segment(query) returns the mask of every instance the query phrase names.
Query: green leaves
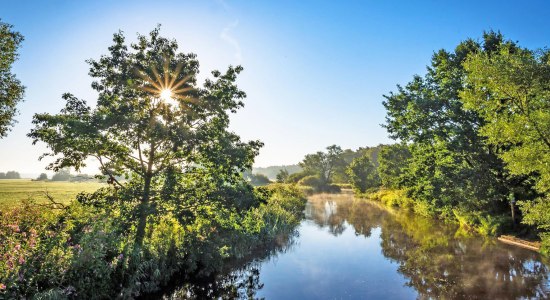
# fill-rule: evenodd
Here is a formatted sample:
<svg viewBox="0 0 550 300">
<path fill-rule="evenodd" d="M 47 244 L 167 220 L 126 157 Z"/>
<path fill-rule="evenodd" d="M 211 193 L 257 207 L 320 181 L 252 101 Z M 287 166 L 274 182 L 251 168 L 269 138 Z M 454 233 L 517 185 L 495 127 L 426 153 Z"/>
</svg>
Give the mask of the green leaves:
<svg viewBox="0 0 550 300">
<path fill-rule="evenodd" d="M 13 26 L 0 21 L 0 138 L 5 137 L 14 123 L 14 117 L 17 113 L 17 104 L 22 101 L 25 89 L 20 82 L 11 71 L 12 64 L 17 60 L 18 56 L 17 52 L 23 40 L 23 36 L 19 33 L 13 30 Z"/>
<path fill-rule="evenodd" d="M 367 190 L 378 187 L 380 184 L 380 178 L 377 171 L 376 167 L 372 164 L 368 155 L 364 155 L 355 159 L 354 159 L 348 167 L 346 171 L 350 179 L 350 182 L 354 190 L 358 193 L 365 193 Z"/>
</svg>

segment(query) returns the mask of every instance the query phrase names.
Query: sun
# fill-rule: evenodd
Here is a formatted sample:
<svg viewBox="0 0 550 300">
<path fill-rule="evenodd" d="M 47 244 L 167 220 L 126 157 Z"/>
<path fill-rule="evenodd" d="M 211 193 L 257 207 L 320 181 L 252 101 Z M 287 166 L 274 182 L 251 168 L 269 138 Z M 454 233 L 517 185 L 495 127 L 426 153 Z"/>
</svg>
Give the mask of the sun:
<svg viewBox="0 0 550 300">
<path fill-rule="evenodd" d="M 161 90 L 159 95 L 162 100 L 166 102 L 169 102 L 174 99 L 172 99 L 172 90 L 170 89 L 166 88 Z"/>
<path fill-rule="evenodd" d="M 178 63 L 175 69 L 170 69 L 170 57 L 164 57 L 159 69 L 154 63 L 150 68 L 144 69 L 137 68 L 134 70 L 136 75 L 140 77 L 143 81 L 142 85 L 138 86 L 138 88 L 148 93 L 155 98 L 161 100 L 161 102 L 176 107 L 190 103 L 194 103 L 199 100 L 188 93 L 194 90 L 193 84 L 194 74 L 189 74 L 185 75 L 181 73 L 184 66 L 183 62 Z"/>
</svg>

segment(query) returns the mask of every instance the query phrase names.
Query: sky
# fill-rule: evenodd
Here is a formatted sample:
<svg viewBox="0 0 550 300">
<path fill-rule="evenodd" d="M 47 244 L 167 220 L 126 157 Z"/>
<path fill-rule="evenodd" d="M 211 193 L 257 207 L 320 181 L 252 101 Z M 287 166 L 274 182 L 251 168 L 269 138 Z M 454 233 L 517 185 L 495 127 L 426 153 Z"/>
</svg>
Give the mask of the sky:
<svg viewBox="0 0 550 300">
<path fill-rule="evenodd" d="M 32 118 L 35 113 L 57 113 L 64 105 L 60 95 L 70 92 L 94 105 L 97 95 L 91 88 L 86 59 L 96 59 L 107 53 L 114 32 L 122 30 L 129 41 L 135 41 L 137 33 L 146 34 L 161 23 L 161 35 L 178 40 L 180 51 L 197 53 L 200 63 L 201 79 L 207 78 L 212 70 L 224 70 L 230 65 L 242 65 L 244 69 L 236 84 L 246 92 L 245 107 L 232 116 L 231 129 L 245 140 L 262 140 L 265 144 L 255 162 L 258 167 L 298 163 L 306 154 L 322 150 L 333 143 L 350 149 L 392 142 L 381 125 L 384 121 L 383 95 L 395 90 L 397 84 L 406 84 L 414 74 L 423 74 L 433 52 L 442 48 L 452 50 L 459 42 L 468 38 L 480 39 L 484 30 L 499 30 L 508 38 L 530 49 L 550 47 L 550 1 L 367 1 L 233 1 L 229 0 L 179 1 L 68 1 L 52 0 L 48 1 L 0 0 L 0 18 L 26 37 L 12 70 L 26 87 L 25 100 L 19 106 L 18 122 L 6 138 L 0 140 L 0 172 L 15 170 L 26 175 L 40 173 L 51 160 L 37 160 L 48 149 L 42 144 L 33 145 L 26 135 L 32 127 Z M 98 170 L 92 165 L 82 171 L 94 174 Z"/>
</svg>

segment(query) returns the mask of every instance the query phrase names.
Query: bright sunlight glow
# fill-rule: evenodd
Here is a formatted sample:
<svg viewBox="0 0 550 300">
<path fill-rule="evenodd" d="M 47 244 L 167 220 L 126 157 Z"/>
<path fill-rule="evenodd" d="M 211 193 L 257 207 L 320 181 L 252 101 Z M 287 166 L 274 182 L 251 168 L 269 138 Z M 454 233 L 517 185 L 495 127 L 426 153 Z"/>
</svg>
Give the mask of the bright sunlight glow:
<svg viewBox="0 0 550 300">
<path fill-rule="evenodd" d="M 160 97 L 163 101 L 168 102 L 172 101 L 172 91 L 169 89 L 162 89 L 160 93 Z"/>
</svg>

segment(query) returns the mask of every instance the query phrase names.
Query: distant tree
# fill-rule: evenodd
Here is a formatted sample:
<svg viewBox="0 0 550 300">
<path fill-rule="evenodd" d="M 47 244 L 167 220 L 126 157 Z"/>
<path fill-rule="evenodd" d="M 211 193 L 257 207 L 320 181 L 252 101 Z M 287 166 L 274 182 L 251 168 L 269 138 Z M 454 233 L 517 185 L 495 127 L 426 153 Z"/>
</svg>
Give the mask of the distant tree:
<svg viewBox="0 0 550 300">
<path fill-rule="evenodd" d="M 47 181 L 48 179 L 48 177 L 46 173 L 41 173 L 37 179 L 35 180 L 42 181 Z"/>
<path fill-rule="evenodd" d="M 401 144 L 395 144 L 384 147 L 380 152 L 378 162 L 379 162 L 378 173 L 380 177 L 382 185 L 387 188 L 395 189 L 400 187 L 400 183 L 408 165 L 408 161 L 411 157 L 410 151 L 407 145 Z"/>
<path fill-rule="evenodd" d="M 309 173 L 305 171 L 301 171 L 301 172 L 294 173 L 289 175 L 286 181 L 286 182 L 293 183 L 297 183 L 303 178 L 310 175 Z"/>
<path fill-rule="evenodd" d="M 20 179 L 21 177 L 19 173 L 15 171 L 8 171 L 5 176 L 6 176 L 6 179 Z"/>
<path fill-rule="evenodd" d="M 4 138 L 15 122 L 13 118 L 17 113 L 17 104 L 23 99 L 24 93 L 24 87 L 12 72 L 11 68 L 13 63 L 17 60 L 18 56 L 17 52 L 24 37 L 19 33 L 12 30 L 13 26 L 0 21 L 0 138 Z"/>
<path fill-rule="evenodd" d="M 70 180 L 72 176 L 69 168 L 64 168 L 62 169 L 61 169 L 53 175 L 51 180 L 54 181 L 68 181 Z"/>
<path fill-rule="evenodd" d="M 287 181 L 288 177 L 290 176 L 288 171 L 286 170 L 288 169 L 281 169 L 277 175 L 276 177 L 276 181 L 279 183 L 283 183 Z"/>
<path fill-rule="evenodd" d="M 367 190 L 378 187 L 380 184 L 380 178 L 377 171 L 375 166 L 372 163 L 368 155 L 364 155 L 353 160 L 351 164 L 347 167 L 347 172 L 350 179 L 350 183 L 355 191 L 359 193 L 365 193 Z"/>
<path fill-rule="evenodd" d="M 4 172 L 0 172 L 0 179 L 6 179 L 6 174 Z"/>
<path fill-rule="evenodd" d="M 302 162 L 300 162 L 300 166 L 304 169 L 305 172 L 311 175 L 317 175 L 320 181 L 324 185 L 328 185 L 332 182 L 332 178 L 334 173 L 337 168 L 345 163 L 341 157 L 342 151 L 341 146 L 333 145 L 326 148 L 328 150 L 325 152 L 320 151 L 314 154 L 310 154 L 306 155 Z"/>
</svg>

